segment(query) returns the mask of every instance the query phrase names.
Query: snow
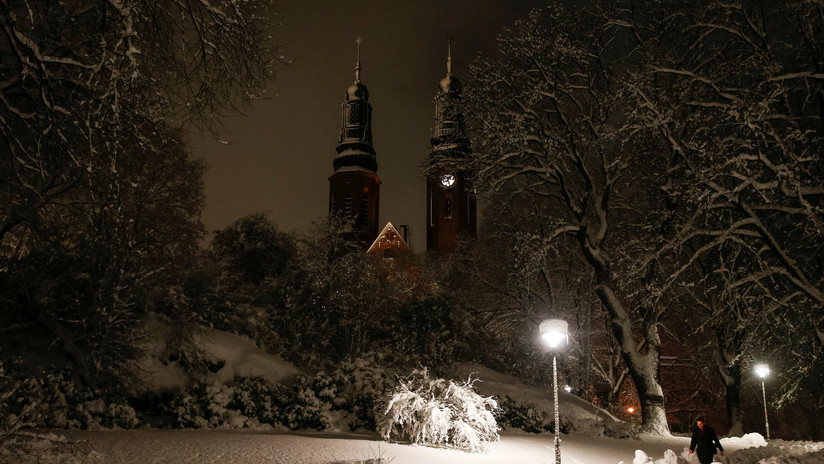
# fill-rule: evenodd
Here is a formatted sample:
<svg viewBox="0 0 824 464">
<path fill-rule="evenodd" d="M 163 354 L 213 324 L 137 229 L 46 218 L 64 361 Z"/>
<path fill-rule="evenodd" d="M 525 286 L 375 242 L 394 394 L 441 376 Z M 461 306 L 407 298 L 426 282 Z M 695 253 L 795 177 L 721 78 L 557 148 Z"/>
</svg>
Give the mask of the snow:
<svg viewBox="0 0 824 464">
<path fill-rule="evenodd" d="M 50 460 L 47 452 L 16 462 L 74 462 L 116 464 L 135 464 L 172 463 L 203 464 L 221 462 L 237 464 L 373 464 L 379 462 L 397 464 L 461 464 L 554 463 L 553 433 L 529 434 L 516 430 L 502 431 L 500 441 L 487 444 L 484 452 L 476 453 L 384 442 L 375 431 L 344 432 L 333 423 L 333 432 L 282 431 L 263 426 L 234 430 L 227 429 L 165 430 L 147 428 L 134 430 L 52 431 L 40 435 L 42 443 L 75 442 L 73 449 L 86 451 L 82 459 L 62 453 Z M 571 394 L 559 391 L 559 403 L 562 419 L 572 423 L 575 431 L 561 437 L 562 463 L 570 464 L 698 464 L 697 457 L 688 454 L 689 436 L 641 436 L 620 439 L 604 437 L 604 427 L 629 430 L 627 426 L 606 412 Z M 196 343 L 211 356 L 226 363 L 215 377 L 228 379 L 232 375 L 266 375 L 273 379 L 287 379 L 300 371 L 279 357 L 262 352 L 248 339 L 212 329 L 204 329 Z M 726 454 L 719 462 L 726 464 L 824 464 L 824 443 L 771 440 L 768 444 L 761 435 L 753 433 L 741 437 L 721 438 Z M 542 408 L 552 408 L 552 392 L 545 388 L 524 384 L 521 380 L 475 364 L 459 366 L 454 375 L 457 381 L 476 377 L 475 389 L 482 395 L 508 395 L 523 403 L 533 403 Z M 173 381 L 173 375 L 160 380 L 166 373 L 155 372 L 152 378 L 157 384 Z M 163 344 L 156 340 L 156 349 Z M 162 334 L 159 326 L 154 333 Z"/>
<path fill-rule="evenodd" d="M 209 374 L 209 379 L 199 379 L 205 381 L 223 383 L 237 376 L 259 376 L 268 378 L 274 382 L 287 383 L 289 379 L 301 373 L 299 369 L 284 360 L 279 356 L 262 352 L 249 338 L 207 327 L 201 327 L 193 335 L 194 343 L 211 361 L 223 363 L 223 367 L 215 374 Z M 177 363 L 167 363 L 162 361 L 162 355 L 171 336 L 167 321 L 162 316 L 155 313 L 149 313 L 144 323 L 143 330 L 148 336 L 145 346 L 146 356 L 140 361 L 139 366 L 146 374 L 145 380 L 148 387 L 155 390 L 160 390 L 185 387 L 190 379 Z"/>
<path fill-rule="evenodd" d="M 539 409 L 550 412 L 554 410 L 552 392 L 548 389 L 526 384 L 516 377 L 500 373 L 481 365 L 470 363 L 460 365 L 451 375 L 460 379 L 475 378 L 480 379 L 475 384 L 475 388 L 481 395 L 502 397 L 510 396 L 521 404 L 535 404 Z M 559 389 L 559 409 L 562 422 L 567 421 L 574 423 L 575 431 L 602 437 L 607 429 L 612 437 L 629 435 L 632 426 L 619 420 L 607 411 L 597 407 L 580 397 Z"/>
<path fill-rule="evenodd" d="M 71 431 L 63 434 L 70 440 L 87 440 L 97 453 L 88 462 L 119 464 L 183 463 L 192 464 L 227 462 L 238 464 L 266 463 L 285 464 L 353 464 L 380 457 L 395 464 L 463 464 L 554 463 L 553 435 L 549 434 L 536 435 L 519 432 L 504 432 L 500 441 L 488 445 L 485 453 L 475 453 L 383 442 L 376 433 L 277 432 L 269 430 L 147 430 L 133 431 Z M 687 454 L 689 437 L 670 437 L 654 440 L 613 439 L 572 434 L 562 436 L 561 451 L 563 464 L 698 464 L 696 458 Z M 783 442 L 755 448 L 737 439 L 721 439 L 728 453 L 719 461 L 728 464 L 811 464 L 824 462 L 824 444 Z"/>
</svg>

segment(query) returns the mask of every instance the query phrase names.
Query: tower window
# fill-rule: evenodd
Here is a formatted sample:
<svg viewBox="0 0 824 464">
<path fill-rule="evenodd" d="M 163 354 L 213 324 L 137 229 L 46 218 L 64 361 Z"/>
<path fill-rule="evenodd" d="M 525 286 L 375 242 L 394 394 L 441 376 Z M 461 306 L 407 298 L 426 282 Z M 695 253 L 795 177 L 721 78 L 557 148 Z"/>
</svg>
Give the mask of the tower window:
<svg viewBox="0 0 824 464">
<path fill-rule="evenodd" d="M 360 223 L 361 229 L 366 230 L 368 229 L 369 221 L 369 201 L 368 197 L 363 197 L 361 201 Z"/>
<path fill-rule="evenodd" d="M 346 216 L 351 216 L 352 214 L 352 197 L 348 195 L 345 198 L 343 209 Z"/>
<path fill-rule="evenodd" d="M 447 192 L 445 195 L 445 214 L 446 218 L 451 218 L 452 216 L 452 196 L 451 192 Z"/>
</svg>

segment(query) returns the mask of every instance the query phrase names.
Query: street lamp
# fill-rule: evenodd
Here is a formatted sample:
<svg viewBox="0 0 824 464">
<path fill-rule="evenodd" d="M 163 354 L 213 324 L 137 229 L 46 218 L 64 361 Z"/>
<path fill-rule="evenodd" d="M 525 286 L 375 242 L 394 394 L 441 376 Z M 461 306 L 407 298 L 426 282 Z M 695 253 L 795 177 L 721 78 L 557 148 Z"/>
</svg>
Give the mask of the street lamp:
<svg viewBox="0 0 824 464">
<path fill-rule="evenodd" d="M 548 319 L 541 322 L 539 329 L 541 337 L 546 345 L 553 350 L 553 372 L 555 437 L 554 441 L 555 447 L 556 464 L 561 464 L 560 445 L 560 429 L 558 397 L 557 366 L 556 356 L 557 350 L 568 344 L 568 325 L 566 321 L 558 319 Z"/>
<path fill-rule="evenodd" d="M 762 390 L 762 394 L 764 406 L 765 425 L 766 431 L 766 439 L 769 440 L 770 438 L 768 418 L 767 411 L 767 405 L 764 380 L 770 373 L 769 365 L 761 363 L 754 366 L 754 369 L 757 375 L 761 378 Z"/>
</svg>

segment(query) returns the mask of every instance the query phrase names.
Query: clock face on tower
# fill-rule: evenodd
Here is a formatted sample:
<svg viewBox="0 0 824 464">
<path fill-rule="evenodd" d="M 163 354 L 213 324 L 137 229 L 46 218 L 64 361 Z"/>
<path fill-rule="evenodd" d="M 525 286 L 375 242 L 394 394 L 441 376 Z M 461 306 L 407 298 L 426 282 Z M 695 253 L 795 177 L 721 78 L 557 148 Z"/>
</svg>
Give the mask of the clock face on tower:
<svg viewBox="0 0 824 464">
<path fill-rule="evenodd" d="M 454 176 L 450 174 L 446 174 L 441 177 L 441 184 L 445 187 L 450 187 L 454 184 L 455 180 Z"/>
</svg>

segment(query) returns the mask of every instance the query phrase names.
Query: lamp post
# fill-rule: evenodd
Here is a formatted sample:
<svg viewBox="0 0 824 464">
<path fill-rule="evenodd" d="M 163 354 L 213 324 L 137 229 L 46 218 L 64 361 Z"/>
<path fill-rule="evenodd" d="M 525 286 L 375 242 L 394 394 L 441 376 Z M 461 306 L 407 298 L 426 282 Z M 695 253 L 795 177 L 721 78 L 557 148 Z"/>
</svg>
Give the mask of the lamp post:
<svg viewBox="0 0 824 464">
<path fill-rule="evenodd" d="M 754 369 L 757 375 L 761 378 L 762 390 L 762 395 L 764 406 L 764 411 L 766 434 L 766 439 L 769 440 L 770 436 L 768 419 L 767 410 L 767 405 L 765 389 L 765 378 L 769 375 L 770 371 L 769 366 L 766 364 L 761 363 L 754 366 Z"/>
<path fill-rule="evenodd" d="M 540 335 L 544 342 L 553 352 L 553 375 L 555 440 L 554 438 L 556 464 L 561 464 L 560 445 L 560 428 L 559 413 L 558 394 L 557 367 L 556 354 L 558 349 L 568 344 L 568 325 L 566 321 L 558 319 L 548 319 L 541 322 L 539 329 Z"/>
</svg>

